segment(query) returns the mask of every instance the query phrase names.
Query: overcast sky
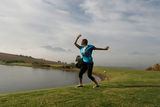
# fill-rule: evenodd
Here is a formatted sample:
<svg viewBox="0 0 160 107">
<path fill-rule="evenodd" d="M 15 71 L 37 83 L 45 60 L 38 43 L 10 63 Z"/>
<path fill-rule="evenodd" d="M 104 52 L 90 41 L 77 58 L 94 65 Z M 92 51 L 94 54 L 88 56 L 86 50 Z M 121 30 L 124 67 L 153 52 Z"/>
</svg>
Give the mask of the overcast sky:
<svg viewBox="0 0 160 107">
<path fill-rule="evenodd" d="M 95 51 L 93 54 L 95 65 L 100 66 L 130 67 L 139 69 L 148 67 L 160 61 L 160 0 L 0 0 L 0 52 L 2 52 L 27 55 L 39 58 L 43 58 L 56 61 L 61 60 L 69 63 L 74 62 L 75 58 L 79 53 L 79 50 L 73 45 L 73 41 L 80 32 L 83 35 L 79 42 L 80 42 L 82 38 L 86 38 L 89 40 L 89 44 L 93 44 L 97 47 L 104 47 L 109 46 L 111 47 L 109 51 Z"/>
</svg>

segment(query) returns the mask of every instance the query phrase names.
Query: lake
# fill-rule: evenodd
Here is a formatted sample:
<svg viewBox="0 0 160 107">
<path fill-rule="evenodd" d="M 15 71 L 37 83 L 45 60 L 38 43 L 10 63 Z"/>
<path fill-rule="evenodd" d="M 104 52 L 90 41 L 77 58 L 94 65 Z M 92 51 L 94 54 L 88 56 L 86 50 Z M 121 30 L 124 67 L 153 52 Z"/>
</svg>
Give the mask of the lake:
<svg viewBox="0 0 160 107">
<path fill-rule="evenodd" d="M 0 94 L 5 93 L 19 92 L 26 91 L 34 90 L 39 89 L 43 89 L 59 87 L 76 85 L 79 84 L 78 79 L 78 72 L 66 71 L 57 70 L 51 69 L 45 69 L 28 67 L 18 66 L 14 66 L 0 65 Z M 93 82 L 87 77 L 87 73 L 86 72 L 83 76 L 83 84 Z M 94 75 L 94 77 L 98 80 L 96 81 L 100 81 L 100 78 Z"/>
</svg>

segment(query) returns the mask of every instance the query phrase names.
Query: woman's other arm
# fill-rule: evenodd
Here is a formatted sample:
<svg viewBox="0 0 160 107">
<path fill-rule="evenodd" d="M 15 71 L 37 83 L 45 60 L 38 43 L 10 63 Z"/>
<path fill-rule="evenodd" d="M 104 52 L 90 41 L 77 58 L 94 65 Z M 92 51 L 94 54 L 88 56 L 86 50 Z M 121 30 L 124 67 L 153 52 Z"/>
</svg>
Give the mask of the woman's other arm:
<svg viewBox="0 0 160 107">
<path fill-rule="evenodd" d="M 99 48 L 95 47 L 94 50 L 109 50 L 110 47 L 108 46 L 104 48 Z"/>
</svg>

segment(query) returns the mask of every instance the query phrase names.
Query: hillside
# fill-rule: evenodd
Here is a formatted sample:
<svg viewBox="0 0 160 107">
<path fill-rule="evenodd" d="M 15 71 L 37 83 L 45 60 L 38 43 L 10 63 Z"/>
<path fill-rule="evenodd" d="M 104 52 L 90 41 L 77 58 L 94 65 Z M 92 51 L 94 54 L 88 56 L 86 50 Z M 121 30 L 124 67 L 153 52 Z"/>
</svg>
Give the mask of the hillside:
<svg viewBox="0 0 160 107">
<path fill-rule="evenodd" d="M 64 63 L 59 63 L 54 61 L 50 61 L 43 59 L 39 59 L 31 57 L 31 56 L 17 55 L 5 53 L 1 53 L 0 51 L 0 61 L 8 60 L 6 61 L 17 60 L 24 61 L 26 63 L 40 62 L 41 63 L 50 64 L 59 65 Z"/>
</svg>

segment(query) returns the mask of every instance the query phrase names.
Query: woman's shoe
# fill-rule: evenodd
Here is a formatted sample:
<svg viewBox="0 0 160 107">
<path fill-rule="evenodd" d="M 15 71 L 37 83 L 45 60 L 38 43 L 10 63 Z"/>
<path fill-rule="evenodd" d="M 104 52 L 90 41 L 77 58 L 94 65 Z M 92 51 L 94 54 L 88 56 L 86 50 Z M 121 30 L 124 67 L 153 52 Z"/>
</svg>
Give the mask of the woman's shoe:
<svg viewBox="0 0 160 107">
<path fill-rule="evenodd" d="M 94 88 L 101 87 L 99 85 L 95 85 L 95 86 L 92 87 Z"/>
<path fill-rule="evenodd" d="M 81 84 L 77 85 L 77 87 L 84 87 L 82 86 L 84 85 Z"/>
</svg>

